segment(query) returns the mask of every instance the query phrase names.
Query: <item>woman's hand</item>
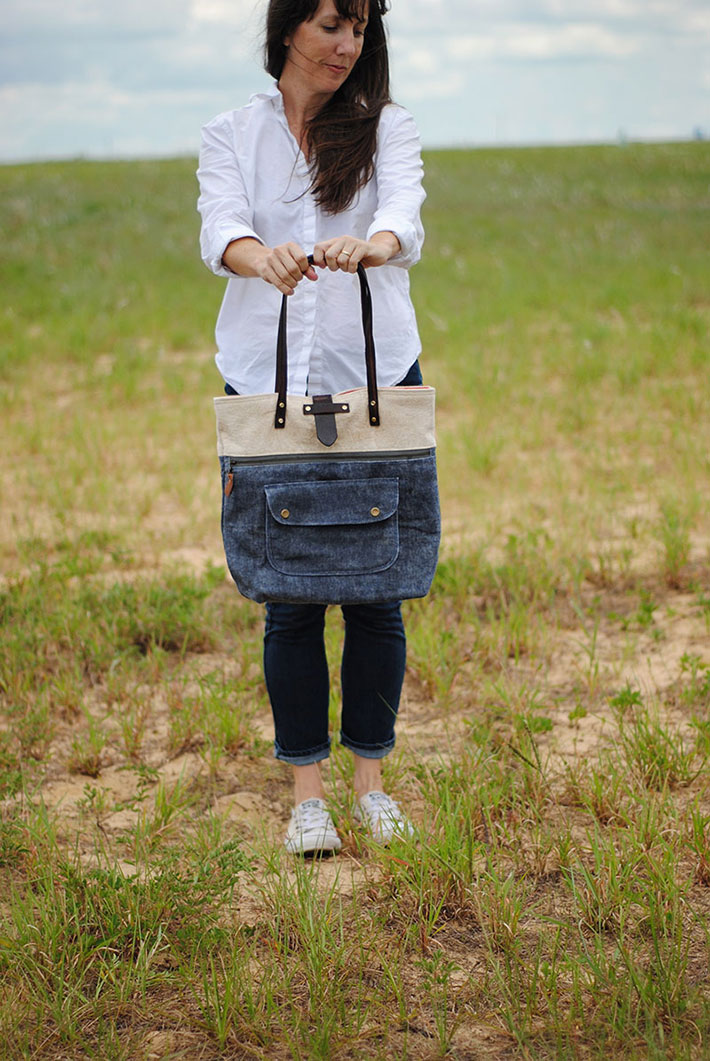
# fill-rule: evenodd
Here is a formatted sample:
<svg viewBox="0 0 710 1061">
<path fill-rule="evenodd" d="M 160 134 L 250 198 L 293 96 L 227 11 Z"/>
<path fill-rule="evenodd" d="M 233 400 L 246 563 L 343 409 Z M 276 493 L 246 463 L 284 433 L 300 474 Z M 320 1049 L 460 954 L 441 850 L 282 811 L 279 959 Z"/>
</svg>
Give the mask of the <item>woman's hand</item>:
<svg viewBox="0 0 710 1061">
<path fill-rule="evenodd" d="M 311 280 L 317 280 L 317 275 L 313 267 L 309 264 L 307 256 L 301 247 L 294 243 L 286 243 L 270 249 L 265 247 L 266 253 L 257 266 L 257 275 L 267 282 L 271 284 L 284 294 L 291 295 L 300 281 L 304 276 Z"/>
<path fill-rule="evenodd" d="M 369 242 L 352 236 L 336 237 L 316 244 L 313 251 L 314 264 L 322 268 L 326 267 L 333 271 L 339 270 L 355 274 L 360 263 L 366 268 L 382 266 L 401 250 L 400 242 L 394 233 L 387 231 L 374 233 Z"/>
<path fill-rule="evenodd" d="M 223 263 L 234 273 L 242 276 L 259 277 L 277 288 L 282 294 L 291 295 L 304 276 L 311 280 L 317 280 L 317 275 L 314 269 L 308 262 L 307 256 L 300 246 L 290 242 L 270 248 L 250 237 L 244 237 L 229 244 L 223 255 Z"/>
</svg>

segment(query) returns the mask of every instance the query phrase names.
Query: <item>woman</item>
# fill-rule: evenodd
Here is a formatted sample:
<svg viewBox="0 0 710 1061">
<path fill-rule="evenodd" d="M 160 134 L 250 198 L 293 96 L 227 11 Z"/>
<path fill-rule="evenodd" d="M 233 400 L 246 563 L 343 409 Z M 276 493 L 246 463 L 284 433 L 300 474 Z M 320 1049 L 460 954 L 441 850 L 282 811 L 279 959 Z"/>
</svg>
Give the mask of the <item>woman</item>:
<svg viewBox="0 0 710 1061">
<path fill-rule="evenodd" d="M 266 31 L 266 69 L 277 82 L 272 91 L 254 96 L 245 108 L 220 115 L 204 128 L 199 170 L 202 260 L 218 275 L 230 278 L 217 323 L 218 363 L 228 394 L 268 393 L 273 390 L 276 324 L 282 295 L 292 296 L 289 311 L 289 394 L 336 393 L 365 384 L 365 372 L 356 270 L 359 262 L 370 271 L 380 386 L 421 384 L 417 357 L 421 350 L 406 270 L 419 259 L 423 237 L 419 213 L 424 198 L 419 140 L 411 115 L 390 101 L 388 57 L 383 19 L 387 0 L 269 0 Z M 275 722 L 275 756 L 292 766 L 295 804 L 285 842 L 289 852 L 305 854 L 337 851 L 342 845 L 327 807 L 319 763 L 328 756 L 328 671 L 323 638 L 325 606 L 273 603 L 266 606 L 264 669 Z M 342 742 L 354 753 L 355 818 L 379 841 L 388 842 L 395 833 L 411 834 L 411 825 L 395 802 L 382 791 L 381 759 L 394 747 L 394 727 L 405 668 L 405 637 L 399 602 L 343 607 L 345 638 L 342 665 Z M 318 268 L 335 274 L 318 280 Z"/>
</svg>

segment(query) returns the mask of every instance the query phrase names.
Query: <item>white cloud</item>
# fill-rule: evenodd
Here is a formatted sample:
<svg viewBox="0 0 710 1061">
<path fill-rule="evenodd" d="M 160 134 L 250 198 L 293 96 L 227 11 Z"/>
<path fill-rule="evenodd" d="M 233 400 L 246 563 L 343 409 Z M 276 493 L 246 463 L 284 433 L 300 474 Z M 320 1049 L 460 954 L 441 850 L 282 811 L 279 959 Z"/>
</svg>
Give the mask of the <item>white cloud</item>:
<svg viewBox="0 0 710 1061">
<path fill-rule="evenodd" d="M 210 94 L 192 89 L 176 92 L 172 90 L 127 91 L 98 78 L 91 82 L 67 82 L 59 88 L 38 83 L 0 87 L 0 138 L 8 159 L 21 158 L 140 156 L 195 153 L 200 126 L 220 109 Z"/>
<path fill-rule="evenodd" d="M 709 0 L 393 0 L 389 21 L 395 96 L 416 111 L 425 142 L 446 143 L 500 138 L 521 141 L 613 136 L 621 126 L 633 135 L 663 128 L 666 135 L 681 134 L 708 123 L 710 81 L 706 61 L 710 36 Z M 266 0 L 0 0 L 0 159 L 84 153 L 154 153 L 195 149 L 200 122 L 231 106 L 237 106 L 269 82 L 261 67 L 261 36 Z"/>
<path fill-rule="evenodd" d="M 185 24 L 190 12 L 190 0 L 121 0 L 117 2 L 110 0 L 34 0 L 3 0 L 2 9 L 3 30 L 5 37 L 25 33 L 70 35 L 78 33 L 82 35 L 121 33 L 139 34 L 172 32 Z"/>
<path fill-rule="evenodd" d="M 704 36 L 710 39 L 710 8 L 704 10 L 690 11 L 683 15 L 681 20 L 683 29 L 690 33 L 696 33 Z"/>
<path fill-rule="evenodd" d="M 394 4 L 388 18 L 392 29 L 405 34 L 425 30 L 429 34 L 447 33 L 468 35 L 511 23 L 525 24 L 531 27 L 580 23 L 633 32 L 655 32 L 673 34 L 691 32 L 694 24 L 705 24 L 709 12 L 707 0 L 409 0 Z"/>
<path fill-rule="evenodd" d="M 190 18 L 193 24 L 205 23 L 225 26 L 238 27 L 244 30 L 248 28 L 259 33 L 263 24 L 266 7 L 265 0 L 256 3 L 252 0 L 191 0 L 190 9 Z"/>
<path fill-rule="evenodd" d="M 614 33 L 598 25 L 587 23 L 574 23 L 557 26 L 537 26 L 533 27 L 516 24 L 506 25 L 487 35 L 482 34 L 450 38 L 446 43 L 446 50 L 453 59 L 464 60 L 474 58 L 497 56 L 543 60 L 564 57 L 627 56 L 639 50 L 641 43 L 638 37 Z"/>
<path fill-rule="evenodd" d="M 598 0 L 593 5 L 586 0 L 544 0 L 539 7 L 545 14 L 567 20 L 574 18 L 591 19 L 634 19 L 642 16 L 647 7 L 641 0 Z"/>
<path fill-rule="evenodd" d="M 467 85 L 465 75 L 460 71 L 450 70 L 442 75 L 438 75 L 432 80 L 426 80 L 407 72 L 399 79 L 397 98 L 406 99 L 410 105 L 418 100 L 449 100 L 454 99 L 462 93 Z"/>
<path fill-rule="evenodd" d="M 406 52 L 406 62 L 408 68 L 421 74 L 427 74 L 436 73 L 440 67 L 437 56 L 432 51 L 419 48 L 414 48 Z"/>
</svg>

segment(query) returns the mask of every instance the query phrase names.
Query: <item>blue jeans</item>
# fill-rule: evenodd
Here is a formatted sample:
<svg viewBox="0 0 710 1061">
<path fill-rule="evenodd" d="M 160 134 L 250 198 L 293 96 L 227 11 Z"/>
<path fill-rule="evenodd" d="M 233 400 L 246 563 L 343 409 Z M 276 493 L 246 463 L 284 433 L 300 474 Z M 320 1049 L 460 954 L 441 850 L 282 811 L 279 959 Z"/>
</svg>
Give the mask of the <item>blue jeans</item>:
<svg viewBox="0 0 710 1061">
<path fill-rule="evenodd" d="M 274 755 L 297 766 L 315 762 L 328 757 L 330 746 L 328 731 L 329 675 L 323 635 L 326 605 L 267 603 L 264 645 L 264 669 L 275 725 Z M 345 623 L 345 638 L 341 668 L 342 700 L 340 742 L 364 758 L 383 758 L 395 744 L 394 729 L 406 663 L 406 642 L 399 601 L 377 604 L 341 606 Z"/>
<path fill-rule="evenodd" d="M 322 760 L 329 755 L 330 741 L 328 730 L 329 675 L 324 643 L 325 605 L 275 603 L 267 603 L 264 643 L 264 672 L 275 724 L 274 754 L 277 758 L 295 765 L 304 765 Z M 406 664 L 406 639 L 401 614 L 401 601 L 363 605 L 344 605 L 342 609 L 345 625 L 345 639 L 341 666 L 342 708 L 340 742 L 359 755 L 368 758 L 383 758 L 395 745 L 395 725 Z M 399 385 L 414 386 L 423 383 L 417 360 Z M 226 394 L 236 394 L 231 385 L 225 384 Z"/>
</svg>

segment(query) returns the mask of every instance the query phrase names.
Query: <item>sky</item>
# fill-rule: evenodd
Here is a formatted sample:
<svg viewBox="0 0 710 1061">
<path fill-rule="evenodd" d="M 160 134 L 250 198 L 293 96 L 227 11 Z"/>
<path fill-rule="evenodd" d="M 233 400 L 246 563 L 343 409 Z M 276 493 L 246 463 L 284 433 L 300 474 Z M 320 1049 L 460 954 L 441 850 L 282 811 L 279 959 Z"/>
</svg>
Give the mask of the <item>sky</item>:
<svg viewBox="0 0 710 1061">
<path fill-rule="evenodd" d="M 641 139 L 658 140 L 710 136 L 710 0 L 392 0 L 388 20 L 394 98 L 415 114 L 425 147 L 594 142 Z M 82 157 L 157 157 L 196 154 L 201 125 L 219 112 L 240 106 L 271 83 L 261 66 L 261 31 L 266 0 L 0 0 L 0 162 Z"/>
</svg>

